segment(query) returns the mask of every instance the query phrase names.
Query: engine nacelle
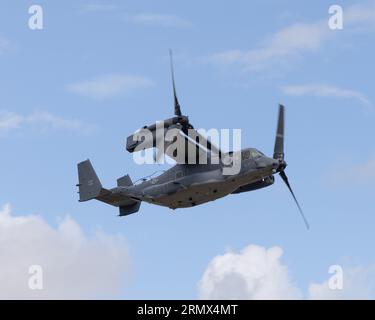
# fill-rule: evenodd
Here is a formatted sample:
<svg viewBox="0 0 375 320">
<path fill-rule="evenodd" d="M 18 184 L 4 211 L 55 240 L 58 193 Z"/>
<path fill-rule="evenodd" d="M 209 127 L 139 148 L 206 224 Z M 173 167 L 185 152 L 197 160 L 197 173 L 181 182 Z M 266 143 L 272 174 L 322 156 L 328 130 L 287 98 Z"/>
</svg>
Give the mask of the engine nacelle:
<svg viewBox="0 0 375 320">
<path fill-rule="evenodd" d="M 126 148 L 128 152 L 133 153 L 135 150 L 144 140 L 140 141 L 133 138 L 138 134 L 142 135 L 142 129 L 146 132 L 151 132 L 153 137 L 153 141 L 149 143 L 149 148 L 156 147 L 156 133 L 157 125 L 153 124 L 149 126 L 145 126 L 138 130 L 133 134 L 128 137 L 127 140 Z M 167 119 L 161 122 L 160 126 L 164 126 L 164 136 L 168 129 L 179 124 L 184 132 L 188 130 L 189 126 L 189 122 L 188 117 L 184 116 L 178 116 L 180 117 L 175 117 Z"/>
<path fill-rule="evenodd" d="M 274 182 L 274 175 L 273 177 L 272 175 L 267 177 L 253 183 L 239 187 L 238 189 L 231 193 L 235 194 L 252 191 L 255 190 L 259 189 L 272 185 Z"/>
</svg>

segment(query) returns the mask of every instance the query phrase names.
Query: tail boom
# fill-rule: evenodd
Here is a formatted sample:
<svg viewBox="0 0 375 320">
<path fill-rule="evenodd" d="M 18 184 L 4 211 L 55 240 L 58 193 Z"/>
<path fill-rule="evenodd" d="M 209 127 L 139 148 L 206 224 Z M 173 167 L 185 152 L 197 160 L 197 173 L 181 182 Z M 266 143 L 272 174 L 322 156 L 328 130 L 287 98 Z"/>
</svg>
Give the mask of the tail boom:
<svg viewBox="0 0 375 320">
<path fill-rule="evenodd" d="M 82 202 L 95 199 L 119 208 L 120 216 L 123 216 L 138 212 L 140 207 L 141 202 L 131 198 L 122 192 L 119 188 L 127 186 L 132 186 L 133 184 L 129 176 L 124 176 L 118 180 L 118 188 L 111 190 L 103 188 L 101 183 L 89 159 L 78 164 L 78 172 L 79 184 L 76 185 L 79 187 L 79 201 Z"/>
</svg>

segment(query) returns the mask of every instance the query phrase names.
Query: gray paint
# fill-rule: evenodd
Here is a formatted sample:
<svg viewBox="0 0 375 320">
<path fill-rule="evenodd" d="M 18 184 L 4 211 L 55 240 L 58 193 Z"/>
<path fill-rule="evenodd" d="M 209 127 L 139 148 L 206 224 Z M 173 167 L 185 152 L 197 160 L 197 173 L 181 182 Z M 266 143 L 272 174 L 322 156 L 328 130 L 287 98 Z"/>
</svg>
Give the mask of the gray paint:
<svg viewBox="0 0 375 320">
<path fill-rule="evenodd" d="M 307 228 L 309 226 L 293 192 L 285 172 L 287 165 L 284 159 L 284 120 L 285 108 L 281 104 L 279 110 L 273 158 L 268 157 L 254 148 L 241 149 L 241 167 L 238 174 L 228 176 L 223 174 L 224 165 L 221 160 L 219 164 L 178 164 L 157 177 L 141 183 L 134 185 L 128 175 L 118 179 L 116 188 L 108 189 L 103 188 L 89 160 L 82 162 L 78 164 L 79 187 L 80 201 L 95 199 L 120 208 L 120 217 L 137 212 L 142 202 L 168 207 L 172 209 L 185 208 L 203 204 L 233 194 L 252 191 L 270 186 L 274 183 L 274 174 L 278 173 L 289 189 L 299 209 Z M 171 64 L 175 117 L 168 119 L 164 122 L 164 129 L 168 131 L 168 127 L 179 128 L 179 135 L 186 135 L 188 129 L 194 129 L 187 116 L 182 115 L 180 106 L 176 94 L 171 55 Z M 208 156 L 215 152 L 220 159 L 224 159 L 226 154 L 209 142 L 208 147 Z M 133 152 L 137 145 L 130 136 L 127 140 L 127 151 Z M 194 147 L 201 149 L 200 141 L 205 141 L 206 137 L 199 137 L 198 142 L 192 142 L 186 139 L 185 144 L 191 143 Z M 155 125 L 143 127 L 153 131 L 157 129 Z M 152 147 L 156 145 L 156 138 L 154 134 Z"/>
</svg>

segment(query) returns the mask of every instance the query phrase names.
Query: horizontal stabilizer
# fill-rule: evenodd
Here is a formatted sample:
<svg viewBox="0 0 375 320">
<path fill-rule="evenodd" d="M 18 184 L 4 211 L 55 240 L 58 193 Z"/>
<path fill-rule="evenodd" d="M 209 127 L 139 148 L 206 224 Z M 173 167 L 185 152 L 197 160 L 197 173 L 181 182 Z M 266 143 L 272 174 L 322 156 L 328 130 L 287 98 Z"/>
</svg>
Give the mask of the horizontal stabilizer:
<svg viewBox="0 0 375 320">
<path fill-rule="evenodd" d="M 130 196 L 120 188 L 116 188 L 110 190 L 103 188 L 101 183 L 89 159 L 78 164 L 78 168 L 79 184 L 78 183 L 80 197 L 79 201 L 87 201 L 93 199 L 95 199 L 120 208 L 120 216 L 128 215 L 139 211 L 141 201 Z M 128 187 L 134 185 L 129 175 L 125 175 L 117 180 L 118 187 Z"/>
</svg>

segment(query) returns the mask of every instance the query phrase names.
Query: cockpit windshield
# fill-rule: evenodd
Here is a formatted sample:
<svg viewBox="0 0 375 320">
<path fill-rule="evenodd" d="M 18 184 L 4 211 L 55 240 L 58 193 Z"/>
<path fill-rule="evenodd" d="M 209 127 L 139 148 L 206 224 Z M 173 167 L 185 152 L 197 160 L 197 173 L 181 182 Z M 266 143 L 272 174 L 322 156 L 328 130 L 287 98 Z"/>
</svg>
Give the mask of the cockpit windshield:
<svg viewBox="0 0 375 320">
<path fill-rule="evenodd" d="M 252 158 L 257 158 L 265 155 L 259 151 L 255 149 L 251 149 L 250 152 Z"/>
<path fill-rule="evenodd" d="M 242 151 L 242 160 L 253 159 L 259 158 L 260 157 L 265 155 L 261 152 L 255 149 L 247 149 Z"/>
</svg>

